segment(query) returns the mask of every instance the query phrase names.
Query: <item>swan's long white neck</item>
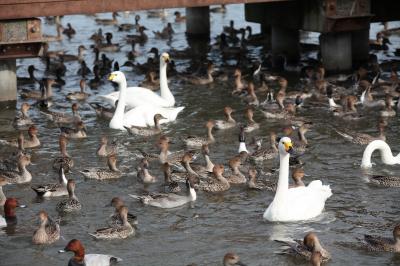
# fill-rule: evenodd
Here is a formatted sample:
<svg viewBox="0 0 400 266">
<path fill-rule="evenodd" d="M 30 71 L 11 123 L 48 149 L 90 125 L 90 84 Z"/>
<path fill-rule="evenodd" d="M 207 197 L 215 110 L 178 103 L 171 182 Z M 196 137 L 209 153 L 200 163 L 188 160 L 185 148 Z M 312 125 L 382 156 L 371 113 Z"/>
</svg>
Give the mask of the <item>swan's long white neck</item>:
<svg viewBox="0 0 400 266">
<path fill-rule="evenodd" d="M 120 92 L 117 106 L 113 116 L 109 124 L 110 128 L 117 129 L 124 129 L 123 126 L 123 121 L 125 109 L 126 90 L 127 84 L 126 79 L 124 79 L 118 83 Z"/>
<path fill-rule="evenodd" d="M 160 61 L 160 93 L 162 98 L 167 101 L 171 103 L 171 106 L 175 105 L 175 99 L 168 86 L 167 73 L 167 65 L 162 58 Z"/>
<path fill-rule="evenodd" d="M 284 154 L 280 154 L 280 161 L 279 178 L 276 193 L 273 201 L 276 205 L 277 204 L 284 202 L 287 198 L 289 179 L 289 159 L 290 155 L 288 153 Z"/>
<path fill-rule="evenodd" d="M 364 168 L 368 168 L 372 167 L 371 158 L 372 154 L 375 150 L 379 150 L 381 155 L 381 159 L 384 164 L 392 165 L 395 164 L 400 164 L 400 154 L 394 157 L 390 148 L 388 144 L 385 142 L 381 140 L 375 140 L 368 144 L 368 145 L 364 151 L 362 159 L 361 167 Z"/>
</svg>

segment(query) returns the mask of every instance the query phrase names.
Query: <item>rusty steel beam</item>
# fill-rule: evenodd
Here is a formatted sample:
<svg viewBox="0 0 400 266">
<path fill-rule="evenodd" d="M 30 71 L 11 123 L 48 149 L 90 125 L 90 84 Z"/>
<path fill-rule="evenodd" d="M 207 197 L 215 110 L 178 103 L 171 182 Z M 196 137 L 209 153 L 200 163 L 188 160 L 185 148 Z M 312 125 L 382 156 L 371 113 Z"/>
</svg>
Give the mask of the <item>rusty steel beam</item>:
<svg viewBox="0 0 400 266">
<path fill-rule="evenodd" d="M 164 8 L 191 7 L 215 5 L 216 4 L 227 4 L 258 3 L 271 2 L 294 1 L 292 0 L 150 0 L 78 0 L 0 0 L 0 20 L 10 19 L 31 18 L 29 17 L 51 16 L 77 14 L 87 14 L 108 12 L 121 11 L 127 11 L 142 10 Z"/>
</svg>

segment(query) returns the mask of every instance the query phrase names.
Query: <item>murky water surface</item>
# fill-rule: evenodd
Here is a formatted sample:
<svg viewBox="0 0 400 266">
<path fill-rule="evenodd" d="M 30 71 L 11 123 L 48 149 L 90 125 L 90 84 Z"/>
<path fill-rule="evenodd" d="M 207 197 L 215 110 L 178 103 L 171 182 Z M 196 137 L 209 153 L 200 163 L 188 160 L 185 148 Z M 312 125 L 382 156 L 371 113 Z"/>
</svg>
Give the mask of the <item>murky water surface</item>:
<svg viewBox="0 0 400 266">
<path fill-rule="evenodd" d="M 273 197 L 273 193 L 249 191 L 243 187 L 235 187 L 224 193 L 215 195 L 199 192 L 194 208 L 187 206 L 171 210 L 163 210 L 143 206 L 127 197 L 129 193 L 142 194 L 143 186 L 137 182 L 135 168 L 138 162 L 135 147 L 150 151 L 155 150 L 155 139 L 130 136 L 125 133 L 108 129 L 108 121 L 96 119 L 94 112 L 87 103 L 81 103 L 81 114 L 88 126 L 89 136 L 86 140 L 72 140 L 68 145 L 68 151 L 75 161 L 74 171 L 66 177 L 77 179 L 76 192 L 84 207 L 78 214 L 63 216 L 61 224 L 62 238 L 51 246 L 35 246 L 31 244 L 32 231 L 37 227 L 37 213 L 44 208 L 52 217 L 59 217 L 54 207 L 60 199 L 38 200 L 28 184 L 4 187 L 5 195 L 19 198 L 29 208 L 17 210 L 18 224 L 14 232 L 0 231 L 0 265 L 66 265 L 71 254 L 57 254 L 71 238 L 82 240 L 88 253 L 104 253 L 116 255 L 124 259 L 123 265 L 184 265 L 195 262 L 199 265 L 220 265 L 224 254 L 229 251 L 236 251 L 248 265 L 297 265 L 306 263 L 273 253 L 280 247 L 273 239 L 292 238 L 302 238 L 307 231 L 317 231 L 322 243 L 334 255 L 330 265 L 399 265 L 400 257 L 389 253 L 372 254 L 358 248 L 356 238 L 368 233 L 390 236 L 393 226 L 399 222 L 400 207 L 399 188 L 382 189 L 368 185 L 359 167 L 363 148 L 346 142 L 337 135 L 328 124 L 341 127 L 345 126 L 373 134 L 375 133 L 376 114 L 370 112 L 365 120 L 354 123 L 345 123 L 333 120 L 326 112 L 306 110 L 301 114 L 316 124 L 308 134 L 311 148 L 304 156 L 307 183 L 314 179 L 320 179 L 331 186 L 334 195 L 326 202 L 326 210 L 318 219 L 304 223 L 270 223 L 263 221 L 262 215 Z M 207 87 L 185 85 L 177 76 L 170 79 L 170 86 L 177 100 L 177 106 L 186 106 L 177 121 L 164 127 L 165 133 L 177 139 L 184 134 L 204 134 L 203 124 L 205 120 L 221 118 L 223 106 L 229 105 L 238 110 L 233 116 L 242 121 L 245 106 L 236 98 L 230 96 L 232 82 L 220 82 Z M 104 206 L 115 196 L 123 197 L 132 212 L 139 216 L 139 228 L 136 236 L 123 241 L 95 241 L 87 234 L 103 225 L 113 209 Z M 33 174 L 33 183 L 54 182 L 58 176 L 51 168 L 52 158 L 58 155 L 58 128 L 49 122 L 33 107 L 30 112 L 39 129 L 43 146 L 32 151 L 33 165 L 28 167 Z M 101 182 L 83 179 L 77 171 L 86 167 L 103 166 L 105 161 L 96 157 L 95 152 L 101 135 L 118 138 L 121 148 L 118 153 L 120 167 L 127 171 L 119 181 Z M 65 16 L 61 23 L 71 22 L 77 31 L 76 37 L 51 44 L 52 50 L 62 49 L 75 54 L 78 46 L 82 44 L 88 47 L 93 43 L 87 38 L 98 29 L 93 16 Z M 149 41 L 137 49 L 142 55 L 136 59 L 143 64 L 147 59 L 147 53 L 154 45 L 162 51 L 173 49 L 181 50 L 187 47 L 185 24 L 172 23 L 176 33 L 170 43 L 156 39 L 149 30 Z M 216 132 L 217 144 L 211 147 L 211 157 L 214 162 L 225 163 L 237 152 L 237 132 L 233 131 Z M 67 83 L 63 89 L 55 89 L 55 109 L 69 111 L 70 102 L 65 100 L 65 94 L 79 89 L 78 63 L 66 63 L 68 70 L 65 77 Z M 231 5 L 225 15 L 211 14 L 212 38 L 232 19 L 239 28 L 245 25 L 242 5 Z M 113 31 L 113 41 L 123 44 L 121 52 L 106 54 L 122 65 L 126 60 L 126 54 L 131 48 L 122 41 L 125 33 L 117 31 L 114 26 L 104 26 L 103 32 Z M 0 138 L 10 138 L 17 135 L 10 124 L 15 114 L 15 110 L 3 110 L 0 114 Z M 159 19 L 147 18 L 145 11 L 120 17 L 120 22 L 132 22 L 135 14 L 142 15 L 141 23 L 151 30 L 161 30 L 165 23 Z M 399 149 L 399 118 L 389 119 L 387 133 L 388 141 L 396 153 Z M 262 122 L 262 128 L 249 135 L 267 136 L 271 130 L 278 130 L 283 126 L 276 122 L 266 121 L 260 113 L 256 113 L 255 119 Z M 38 59 L 18 60 L 18 76 L 26 76 L 27 65 L 34 64 L 39 70 L 38 77 L 42 75 L 46 65 Z M 88 102 L 95 100 L 97 95 L 113 91 L 112 85 L 106 82 L 97 90 L 91 90 Z M 136 73 L 127 68 L 121 68 L 126 73 L 129 85 L 135 85 L 145 77 L 141 74 Z M 393 48 L 400 44 L 398 36 L 391 36 L 392 48 L 388 53 L 378 52 L 380 60 L 393 60 Z M 373 169 L 373 173 L 399 174 L 399 167 L 383 166 L 379 164 Z M 176 59 L 177 68 L 180 72 L 193 65 L 193 61 Z M 291 77 L 289 87 L 296 87 L 298 80 L 296 73 L 278 73 L 283 76 Z M 318 34 L 304 34 L 305 41 L 313 43 L 318 42 Z M 260 48 L 250 49 L 249 57 L 258 58 L 264 51 Z M 219 54 L 212 52 L 205 56 L 221 65 Z M 55 26 L 44 24 L 44 32 L 55 35 Z M 89 51 L 84 58 L 91 68 L 94 57 Z M 382 26 L 374 23 L 371 32 L 371 38 Z M 183 146 L 178 140 L 171 150 L 182 150 Z M 157 165 L 152 165 L 152 173 L 161 177 Z M 277 166 L 278 161 L 266 163 L 265 167 Z M 1 154 L 5 156 L 9 149 L 2 147 Z M 172 15 L 174 10 L 169 10 L 169 21 L 173 21 Z M 101 14 L 97 17 L 108 18 L 111 14 Z M 260 26 L 252 24 L 256 33 Z M 303 56 L 315 56 L 315 52 Z M 158 184 L 150 189 L 158 190 Z M 390 26 L 400 26 L 394 22 Z"/>
</svg>

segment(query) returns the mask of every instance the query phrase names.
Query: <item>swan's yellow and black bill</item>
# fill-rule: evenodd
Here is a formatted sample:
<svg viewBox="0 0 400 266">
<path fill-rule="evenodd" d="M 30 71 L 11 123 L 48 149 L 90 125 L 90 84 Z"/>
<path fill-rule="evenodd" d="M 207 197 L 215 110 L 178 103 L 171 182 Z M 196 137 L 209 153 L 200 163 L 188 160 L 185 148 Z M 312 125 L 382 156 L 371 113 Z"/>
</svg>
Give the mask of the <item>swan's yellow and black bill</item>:
<svg viewBox="0 0 400 266">
<path fill-rule="evenodd" d="M 108 78 L 109 81 L 113 81 L 116 76 L 116 74 L 110 74 Z"/>
<path fill-rule="evenodd" d="M 292 142 L 284 142 L 285 151 L 291 154 L 293 151 L 293 147 Z"/>
<path fill-rule="evenodd" d="M 163 60 L 167 63 L 171 62 L 170 61 L 170 57 L 169 54 L 165 53 L 163 55 Z"/>
</svg>

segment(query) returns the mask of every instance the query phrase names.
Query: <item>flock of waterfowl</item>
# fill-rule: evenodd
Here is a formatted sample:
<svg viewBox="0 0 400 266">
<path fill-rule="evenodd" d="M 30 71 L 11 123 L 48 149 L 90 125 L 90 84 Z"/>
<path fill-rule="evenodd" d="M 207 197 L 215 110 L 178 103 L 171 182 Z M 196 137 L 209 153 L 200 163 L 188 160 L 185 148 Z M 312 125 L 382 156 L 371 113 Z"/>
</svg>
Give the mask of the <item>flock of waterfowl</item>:
<svg viewBox="0 0 400 266">
<path fill-rule="evenodd" d="M 87 233 L 99 240 L 135 241 L 135 235 L 140 229 L 140 218 L 129 212 L 128 205 L 134 199 L 156 208 L 169 209 L 193 203 L 199 198 L 211 193 L 222 193 L 234 187 L 244 190 L 264 191 L 275 195 L 264 212 L 263 219 L 272 222 L 292 222 L 312 220 L 324 212 L 325 203 L 332 195 L 331 187 L 314 176 L 307 186 L 303 179 L 306 175 L 303 166 L 308 163 L 301 158 L 317 140 L 310 144 L 305 134 L 317 124 L 303 112 L 322 112 L 338 124 L 357 123 L 365 119 L 376 119 L 378 133 L 374 135 L 358 132 L 354 128 L 336 127 L 329 121 L 325 126 L 353 145 L 367 145 L 362 158 L 352 158 L 364 168 L 372 168 L 371 156 L 375 150 L 379 150 L 384 164 L 400 164 L 400 154 L 394 157 L 386 141 L 385 131 L 400 109 L 400 92 L 396 65 L 391 66 L 389 78 L 384 77 L 376 56 L 372 55 L 367 63 L 359 67 L 352 75 L 327 77 L 321 63 L 313 61 L 300 69 L 301 83 L 298 89 L 293 88 L 287 78 L 272 74 L 269 57 L 256 60 L 245 58 L 248 51 L 263 44 L 264 37 L 252 34 L 251 27 L 236 29 L 233 20 L 208 49 L 213 53 L 218 53 L 223 63 L 219 66 L 210 60 L 201 66 L 206 72 L 206 76 L 180 72 L 176 67 L 177 61 L 193 58 L 191 50 L 160 52 L 154 47 L 147 62 L 142 64 L 135 61 L 140 55 L 135 45 L 150 42 L 155 38 L 170 40 L 174 37 L 174 25 L 168 22 L 163 30 L 153 32 L 153 37 L 146 34 L 148 28 L 141 24 L 141 16 L 135 15 L 133 24 L 119 24 L 119 13 L 113 13 L 111 19 L 95 18 L 95 22 L 102 27 L 90 37 L 95 58 L 93 65 L 85 63 L 85 46 L 79 45 L 77 55 L 69 55 L 62 51 L 51 51 L 49 46 L 45 46 L 41 60 L 45 66 L 44 78 L 37 78 L 35 65 L 28 66 L 29 77 L 18 79 L 20 111 L 11 124 L 19 131 L 14 140 L 0 140 L 0 144 L 14 149 L 0 161 L 0 201 L 4 209 L 4 218 L 0 216 L 0 227 L 17 226 L 15 208 L 24 206 L 12 195 L 3 192 L 1 188 L 29 183 L 36 196 L 45 198 L 62 197 L 54 200 L 54 208 L 61 215 L 58 220 L 49 216 L 54 210 L 42 210 L 38 213 L 39 225 L 32 235 L 32 244 L 49 245 L 59 240 L 63 227 L 61 221 L 65 216 L 85 211 L 85 202 L 81 203 L 75 191 L 79 191 L 78 173 L 87 180 L 94 179 L 101 181 L 118 180 L 130 173 L 137 176 L 136 186 L 143 187 L 145 192 L 141 195 L 131 194 L 122 201 L 123 195 L 105 201 L 116 209 L 107 219 L 107 226 Z M 206 130 L 204 135 L 174 136 L 164 131 L 164 126 L 175 127 L 174 121 L 184 119 L 185 102 L 175 100 L 174 88 L 170 89 L 168 77 L 205 91 L 215 84 L 231 84 L 232 90 L 224 92 L 225 97 L 235 101 L 247 119 L 241 122 L 235 115 L 240 111 L 224 104 L 224 99 L 219 99 L 221 116 L 201 122 Z M 117 168 L 117 160 L 124 144 L 114 138 L 111 142 L 104 132 L 96 152 L 96 156 L 106 158 L 107 167 L 76 168 L 74 155 L 68 154 L 68 144 L 79 139 L 86 139 L 91 133 L 79 108 L 84 105 L 90 106 L 100 121 L 106 120 L 110 129 L 118 130 L 130 137 L 155 143 L 158 151 L 147 151 L 145 147 L 134 151 L 137 157 L 135 169 Z M 40 163 L 41 159 L 30 154 L 40 151 L 45 132 L 38 133 L 38 124 L 59 129 L 59 153 L 54 150 L 48 171 L 57 171 L 59 180 L 53 183 L 43 183 L 28 169 L 31 163 Z M 279 253 L 292 255 L 307 260 L 313 265 L 319 265 L 335 258 L 320 242 L 315 232 L 306 232 L 304 240 L 288 241 L 278 240 L 283 246 Z M 86 254 L 81 240 L 73 239 L 61 250 L 75 253 L 68 265 L 107 265 L 121 261 L 120 257 L 98 254 Z M 67 93 L 59 91 L 71 105 L 71 113 L 57 110 L 53 87 L 62 88 L 67 78 L 66 61 L 77 61 L 79 65 L 80 91 Z M 400 252 L 400 225 L 394 227 L 393 238 L 367 235 L 359 240 L 359 245 L 370 251 Z M 211 159 L 223 137 L 215 131 L 236 135 L 239 141 L 233 144 L 237 152 L 225 155 L 227 167 Z M 369 183 L 384 187 L 400 187 L 400 176 L 369 175 Z M 71 22 L 63 29 L 60 18 L 55 19 L 59 39 L 64 35 L 73 39 L 77 31 Z M 132 46 L 123 65 L 108 58 L 114 53 L 119 53 L 124 42 Z M 389 30 L 384 28 L 370 48 L 386 50 Z M 140 85 L 131 86 L 124 73 L 132 71 L 144 74 L 146 78 Z M 227 253 L 223 259 L 223 266 L 244 265 L 236 253 Z M 107 80 L 113 83 L 115 91 L 95 96 L 96 101 L 89 95 L 107 84 Z M 165 10 L 148 12 L 149 18 L 169 19 Z M 126 38 L 113 43 L 113 31 L 128 31 Z M 262 163 L 279 159 L 279 169 L 269 169 Z M 261 125 L 272 122 L 276 129 L 266 133 Z M 174 23 L 180 23 L 186 20 L 180 12 L 175 12 Z M 32 108 L 39 110 L 39 116 L 32 119 L 30 112 Z M 227 12 L 223 5 L 212 10 L 216 12 Z M 199 156 L 204 158 L 204 163 L 193 163 Z M 153 175 L 160 168 L 164 178 Z M 176 150 L 177 143 L 187 147 L 183 150 Z M 104 26 L 110 31 L 103 35 Z M 288 181 L 291 171 L 293 182 Z"/>
</svg>

